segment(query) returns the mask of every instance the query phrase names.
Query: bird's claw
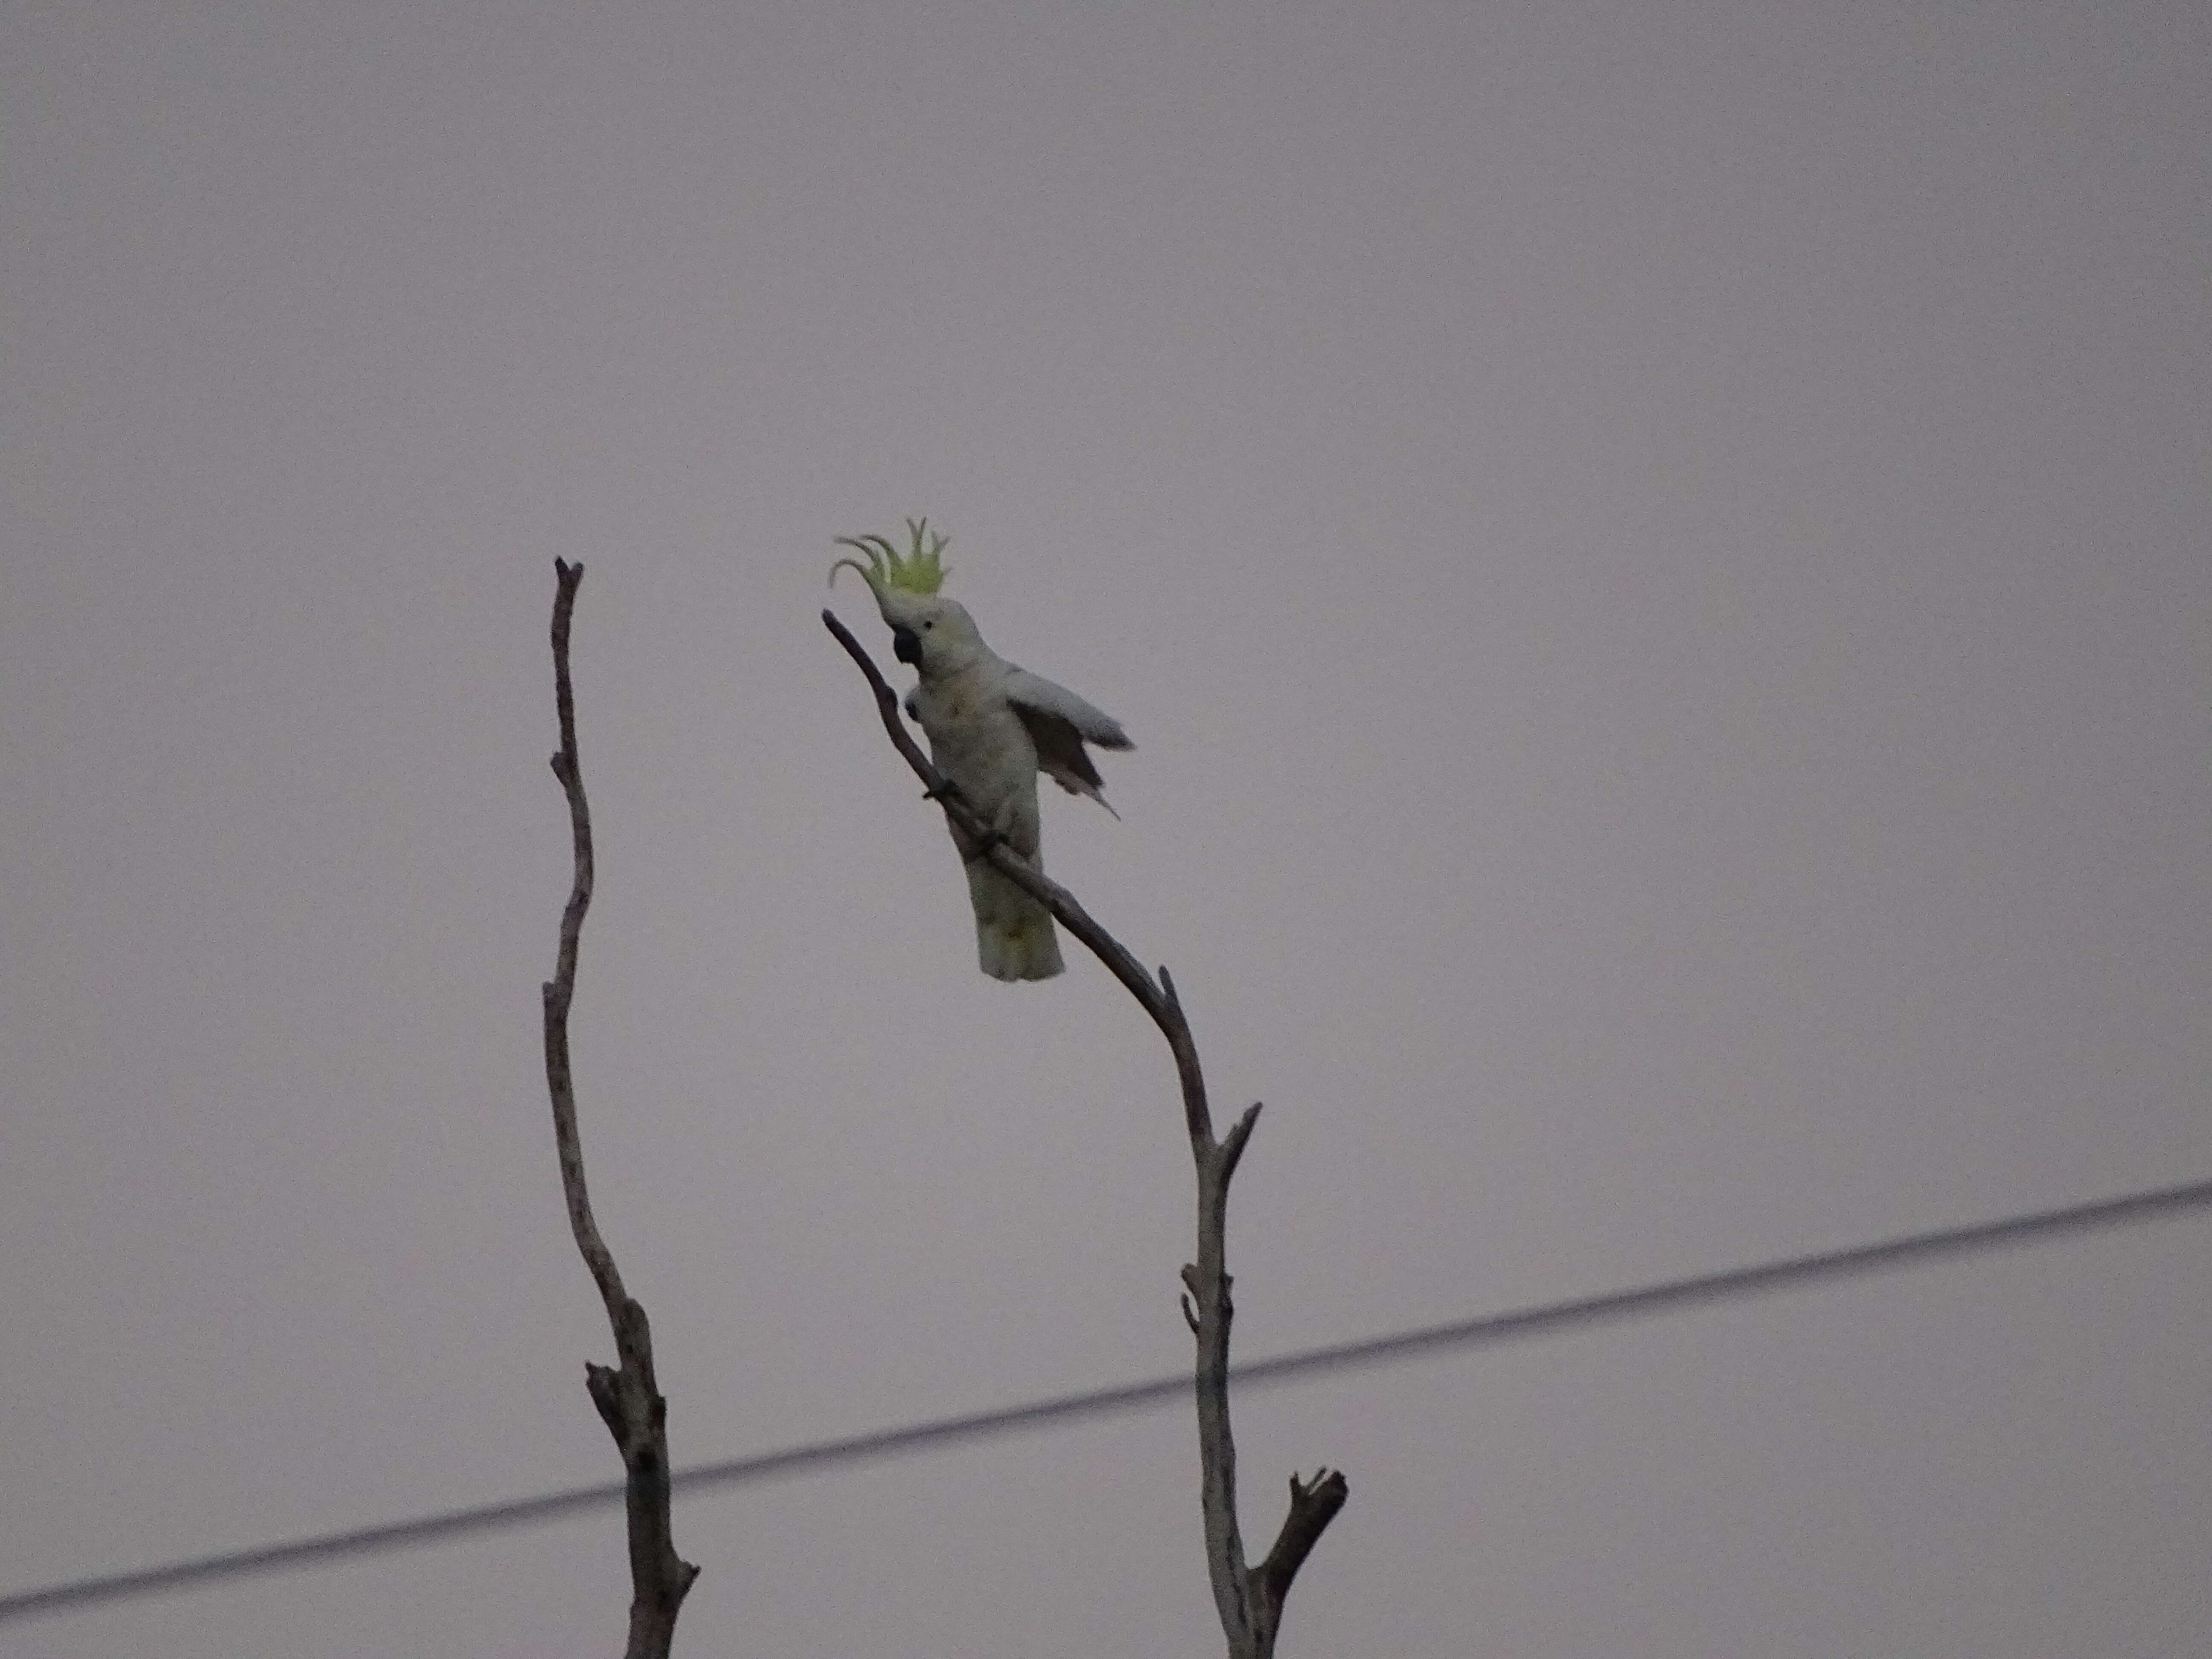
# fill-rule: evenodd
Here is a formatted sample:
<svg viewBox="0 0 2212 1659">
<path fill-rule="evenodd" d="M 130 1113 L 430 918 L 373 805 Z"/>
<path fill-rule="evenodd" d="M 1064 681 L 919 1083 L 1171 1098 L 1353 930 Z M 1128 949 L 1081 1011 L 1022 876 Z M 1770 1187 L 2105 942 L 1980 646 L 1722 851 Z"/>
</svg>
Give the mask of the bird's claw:
<svg viewBox="0 0 2212 1659">
<path fill-rule="evenodd" d="M 1003 825 L 989 823 L 980 836 L 969 836 L 957 817 L 952 820 L 964 862 L 972 862 L 987 858 L 993 848 L 1006 840 Z M 957 785 L 947 779 L 923 792 L 923 799 L 963 808 L 969 817 L 981 822 L 981 816 L 969 803 Z"/>
<path fill-rule="evenodd" d="M 994 827 L 979 838 L 962 838 L 963 862 L 973 863 L 988 859 L 993 849 L 1005 843 L 1005 836 Z"/>
</svg>

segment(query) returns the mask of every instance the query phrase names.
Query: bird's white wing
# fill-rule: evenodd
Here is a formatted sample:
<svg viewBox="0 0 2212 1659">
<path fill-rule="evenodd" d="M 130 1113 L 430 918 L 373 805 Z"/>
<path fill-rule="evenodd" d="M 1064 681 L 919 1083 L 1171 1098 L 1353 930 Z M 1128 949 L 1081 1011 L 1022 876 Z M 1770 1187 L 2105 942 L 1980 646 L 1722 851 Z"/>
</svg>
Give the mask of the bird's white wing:
<svg viewBox="0 0 2212 1659">
<path fill-rule="evenodd" d="M 1127 750 L 1133 746 L 1116 720 L 1066 689 L 1025 671 L 1010 666 L 1002 692 L 1027 729 L 1036 747 L 1040 769 L 1066 791 L 1089 796 L 1112 812 L 1102 793 L 1103 781 L 1084 746 L 1085 740 L 1107 749 Z"/>
<path fill-rule="evenodd" d="M 1071 691 L 1034 674 L 1010 665 L 1003 691 L 1007 700 L 1027 714 L 1041 715 L 1066 722 L 1080 738 L 1104 749 L 1127 750 L 1134 747 L 1117 721 Z"/>
</svg>

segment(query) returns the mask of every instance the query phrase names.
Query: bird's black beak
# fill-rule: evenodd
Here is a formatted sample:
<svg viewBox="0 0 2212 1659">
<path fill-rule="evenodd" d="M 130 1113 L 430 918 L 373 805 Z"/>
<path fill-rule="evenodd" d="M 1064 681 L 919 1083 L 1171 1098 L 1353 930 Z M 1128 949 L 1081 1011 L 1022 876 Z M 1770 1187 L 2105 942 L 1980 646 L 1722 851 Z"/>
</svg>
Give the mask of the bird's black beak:
<svg viewBox="0 0 2212 1659">
<path fill-rule="evenodd" d="M 893 648 L 895 657 L 901 662 L 919 667 L 921 659 L 921 653 L 917 635 L 910 629 L 901 627 L 893 629 Z"/>
</svg>

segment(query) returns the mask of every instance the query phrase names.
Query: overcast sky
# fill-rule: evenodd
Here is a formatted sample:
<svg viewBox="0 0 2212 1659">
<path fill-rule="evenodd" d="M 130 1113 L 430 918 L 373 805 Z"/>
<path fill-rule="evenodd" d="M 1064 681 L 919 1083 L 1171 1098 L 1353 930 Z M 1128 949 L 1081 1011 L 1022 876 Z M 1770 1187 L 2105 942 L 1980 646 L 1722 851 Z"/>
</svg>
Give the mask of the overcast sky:
<svg viewBox="0 0 2212 1659">
<path fill-rule="evenodd" d="M 2199 4 L 18 4 L 0 30 L 6 346 L 0 528 L 0 1591 L 617 1476 L 582 1374 L 612 1346 L 561 1208 L 537 1026 L 568 872 L 545 635 L 556 556 L 586 562 L 574 659 L 600 865 L 574 1023 L 582 1124 L 602 1228 L 654 1321 L 676 1458 L 690 1463 L 1176 1370 L 1193 1183 L 1165 1048 L 1097 963 L 1014 988 L 981 976 L 957 860 L 818 616 L 833 538 L 928 514 L 989 642 L 1115 714 L 1138 744 L 1103 768 L 1121 820 L 1048 790 L 1046 866 L 1184 993 L 1221 1111 L 1265 1099 L 1230 1237 L 1241 1358 L 2212 1175 L 2212 15 Z M 1292 1593 L 1284 1657 L 2166 1659 L 2203 1650 L 2212 1499 L 2212 1218 L 2092 1240 L 1250 1395 L 1237 1405 L 1248 1533 L 1272 1538 L 1291 1468 L 1344 1468 L 1352 1495 Z M 1076 1659 L 1219 1652 L 1200 1550 L 1194 1425 L 1182 1407 L 684 1502 L 677 1540 L 701 1565 L 679 1653 Z M 8 1659 L 580 1659 L 618 1651 L 629 1591 L 618 1510 L 544 1528 L 0 1628 Z M 851 589 L 832 601 L 890 667 L 883 627 Z"/>
</svg>

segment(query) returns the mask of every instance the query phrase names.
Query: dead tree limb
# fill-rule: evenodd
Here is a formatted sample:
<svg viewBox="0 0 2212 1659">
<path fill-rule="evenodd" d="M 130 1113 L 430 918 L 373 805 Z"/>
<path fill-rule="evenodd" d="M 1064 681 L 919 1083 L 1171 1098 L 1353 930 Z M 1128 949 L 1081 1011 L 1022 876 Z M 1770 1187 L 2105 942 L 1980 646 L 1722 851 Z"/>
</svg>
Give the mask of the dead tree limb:
<svg viewBox="0 0 2212 1659">
<path fill-rule="evenodd" d="M 1201 1458 L 1201 1504 L 1209 1576 L 1231 1659 L 1270 1659 L 1291 1583 L 1316 1542 L 1347 1498 L 1347 1484 L 1342 1473 L 1322 1468 L 1308 1482 L 1291 1475 L 1290 1511 L 1267 1557 L 1257 1568 L 1248 1567 L 1236 1510 L 1236 1454 L 1227 1402 L 1232 1283 L 1225 1267 L 1225 1225 L 1230 1182 L 1261 1109 L 1255 1102 L 1222 1139 L 1215 1139 L 1197 1049 L 1170 976 L 1164 965 L 1156 980 L 1066 890 L 1005 845 L 953 790 L 915 742 L 900 714 L 897 698 L 867 653 L 831 611 L 823 610 L 823 622 L 867 678 L 890 738 L 965 842 L 981 847 L 992 865 L 1039 901 L 1115 975 L 1162 1031 L 1176 1064 L 1199 1188 L 1197 1260 L 1182 1269 L 1184 1316 L 1196 1340 L 1195 1389 Z"/>
<path fill-rule="evenodd" d="M 619 1361 L 617 1369 L 586 1363 L 586 1389 L 617 1444 L 626 1470 L 629 1550 L 634 1592 L 625 1659 L 667 1659 L 680 1604 L 700 1570 L 677 1556 L 672 1542 L 665 1401 L 657 1390 L 649 1323 L 643 1306 L 627 1294 L 611 1254 L 598 1230 L 588 1196 L 574 1101 L 568 1033 L 582 925 L 592 891 L 593 857 L 590 821 L 578 754 L 569 662 L 570 618 L 584 567 L 556 559 L 557 592 L 550 625 L 561 747 L 550 763 L 566 793 L 572 824 L 574 874 L 562 922 L 556 976 L 542 987 L 546 1069 L 564 1194 L 574 1237 L 605 1304 Z"/>
</svg>

